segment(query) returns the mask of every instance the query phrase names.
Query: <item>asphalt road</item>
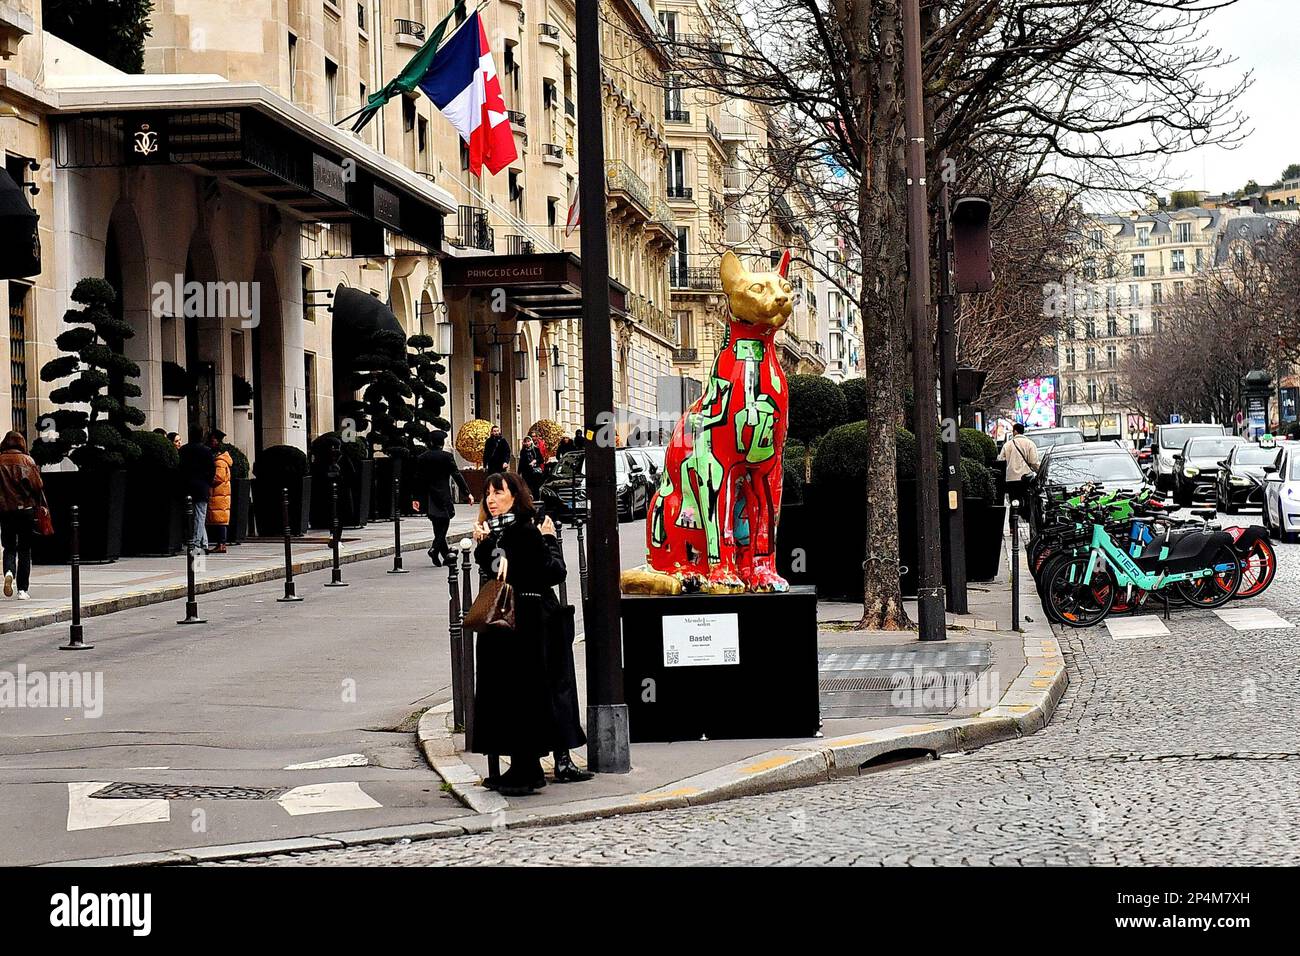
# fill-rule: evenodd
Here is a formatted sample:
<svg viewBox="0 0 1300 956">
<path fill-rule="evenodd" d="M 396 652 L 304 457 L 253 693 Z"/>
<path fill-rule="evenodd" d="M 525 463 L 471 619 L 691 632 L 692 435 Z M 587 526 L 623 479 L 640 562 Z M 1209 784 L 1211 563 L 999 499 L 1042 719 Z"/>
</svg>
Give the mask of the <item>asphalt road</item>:
<svg viewBox="0 0 1300 956">
<path fill-rule="evenodd" d="M 297 577 L 301 604 L 278 603 L 284 585 L 278 582 L 200 595 L 199 607 L 208 624 L 180 627 L 184 602 L 166 603 L 85 620 L 85 634 L 95 649 L 76 653 L 56 649 L 67 640 L 67 624 L 0 636 L 0 678 L 74 671 L 88 675 L 78 707 L 17 707 L 0 700 L 0 864 L 23 864 L 269 839 L 441 819 L 467 812 L 447 793 L 415 748 L 411 715 L 449 699 L 448 575 L 416 551 L 405 556 L 406 575 L 389 575 L 390 559 L 344 565 L 345 588 L 327 588 L 328 571 Z M 641 525 L 624 524 L 621 542 L 625 563 L 640 563 Z M 569 532 L 570 600 L 578 604 L 578 562 Z M 342 766 L 291 769 L 321 761 Z"/>
<path fill-rule="evenodd" d="M 1300 862 L 1300 747 L 1295 714 L 1300 713 L 1300 657 L 1294 628 L 1237 629 L 1210 611 L 1176 613 L 1167 626 L 1146 619 L 1147 637 L 1118 638 L 1106 627 L 1060 632 L 1071 684 L 1051 725 L 1028 739 L 810 788 L 757 796 L 701 808 L 640 814 L 574 825 L 492 832 L 469 837 L 261 858 L 214 865 L 232 865 L 731 864 L 977 865 L 1104 864 L 1294 865 Z M 1279 544 L 1280 572 L 1272 588 L 1249 606 L 1272 610 L 1287 623 L 1300 624 L 1300 546 Z M 1251 524 L 1250 513 L 1228 521 Z"/>
</svg>

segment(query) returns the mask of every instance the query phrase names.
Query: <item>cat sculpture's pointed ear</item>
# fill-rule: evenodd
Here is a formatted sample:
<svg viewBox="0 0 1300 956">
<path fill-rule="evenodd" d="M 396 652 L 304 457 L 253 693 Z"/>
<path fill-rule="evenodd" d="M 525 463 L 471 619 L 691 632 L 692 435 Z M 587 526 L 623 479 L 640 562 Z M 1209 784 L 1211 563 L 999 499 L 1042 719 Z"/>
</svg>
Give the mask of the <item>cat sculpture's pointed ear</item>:
<svg viewBox="0 0 1300 956">
<path fill-rule="evenodd" d="M 743 287 L 747 280 L 747 273 L 737 256 L 729 250 L 722 257 L 720 267 L 720 273 L 723 290 L 730 293 Z"/>
</svg>

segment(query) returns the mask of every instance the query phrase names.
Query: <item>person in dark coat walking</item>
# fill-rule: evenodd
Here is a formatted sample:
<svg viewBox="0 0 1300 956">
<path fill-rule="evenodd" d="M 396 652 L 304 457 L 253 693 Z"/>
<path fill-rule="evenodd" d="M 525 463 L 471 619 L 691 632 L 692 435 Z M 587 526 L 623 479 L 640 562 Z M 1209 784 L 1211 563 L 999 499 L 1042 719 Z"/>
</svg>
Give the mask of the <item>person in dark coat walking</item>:
<svg viewBox="0 0 1300 956">
<path fill-rule="evenodd" d="M 216 472 L 215 452 L 204 442 L 204 436 L 201 428 L 194 426 L 189 431 L 190 442 L 181 448 L 179 454 L 180 460 L 179 469 L 182 485 L 182 493 L 191 497 L 194 508 L 194 523 L 192 531 L 192 543 L 206 551 L 208 544 L 206 529 L 207 510 Z"/>
<path fill-rule="evenodd" d="M 9 431 L 0 444 L 0 542 L 3 546 L 4 597 L 12 597 L 16 578 L 18 600 L 29 600 L 29 584 L 36 509 L 41 506 L 48 507 L 40 469 L 28 454 L 24 436 L 16 431 Z"/>
<path fill-rule="evenodd" d="M 553 587 L 565 579 L 567 571 L 552 522 L 546 517 L 539 526 L 527 487 L 518 475 L 497 473 L 487 478 L 480 520 L 475 526 L 476 558 L 482 579 L 502 575 L 515 591 L 515 629 L 511 632 L 489 632 L 478 637 L 473 752 L 488 754 L 510 754 L 510 769 L 497 780 L 485 782 L 506 795 L 523 795 L 546 785 L 539 758 L 549 751 L 555 752 L 557 783 L 591 778 L 572 764 L 568 751 L 587 742 L 578 719 L 576 688 L 572 675 L 572 631 L 567 629 Z M 557 692 L 565 644 L 568 648 L 568 677 L 563 700 Z"/>
<path fill-rule="evenodd" d="M 450 483 L 454 480 L 467 502 L 473 504 L 474 500 L 453 456 L 444 449 L 447 432 L 437 430 L 432 433 L 431 440 L 432 447 L 415 459 L 416 478 L 424 498 L 423 503 L 412 502 L 417 511 L 423 507 L 433 526 L 434 540 L 428 552 L 434 566 L 441 566 L 452 558 L 446 535 L 455 508 Z"/>
<path fill-rule="evenodd" d="M 509 466 L 511 456 L 509 444 L 501 434 L 500 426 L 493 425 L 484 447 L 483 462 L 486 473 L 490 475 L 495 473 L 506 472 Z"/>
<path fill-rule="evenodd" d="M 529 489 L 531 495 L 535 500 L 544 478 L 545 466 L 544 457 L 531 436 L 524 436 L 519 455 L 517 467 L 518 472 L 523 478 Z"/>
</svg>

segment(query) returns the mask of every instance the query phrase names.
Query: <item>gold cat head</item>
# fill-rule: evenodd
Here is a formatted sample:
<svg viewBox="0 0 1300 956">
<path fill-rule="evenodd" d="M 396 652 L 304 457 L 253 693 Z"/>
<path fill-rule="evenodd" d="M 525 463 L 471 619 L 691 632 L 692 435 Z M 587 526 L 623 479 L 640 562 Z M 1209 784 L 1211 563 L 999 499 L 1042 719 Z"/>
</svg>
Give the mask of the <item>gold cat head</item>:
<svg viewBox="0 0 1300 956">
<path fill-rule="evenodd" d="M 758 326 L 767 326 L 774 330 L 779 329 L 790 317 L 793 307 L 793 285 L 788 279 L 775 272 L 751 272 L 745 269 L 740 260 L 733 252 L 727 251 L 722 258 L 720 268 L 722 287 L 729 297 L 731 313 L 736 320 Z"/>
</svg>

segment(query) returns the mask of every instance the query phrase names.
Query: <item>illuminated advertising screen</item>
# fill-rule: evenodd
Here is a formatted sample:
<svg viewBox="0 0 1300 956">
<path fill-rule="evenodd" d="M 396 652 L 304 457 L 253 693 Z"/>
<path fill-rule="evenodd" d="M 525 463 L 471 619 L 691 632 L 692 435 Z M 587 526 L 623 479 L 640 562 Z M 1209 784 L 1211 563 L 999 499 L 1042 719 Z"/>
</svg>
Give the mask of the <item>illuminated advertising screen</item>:
<svg viewBox="0 0 1300 956">
<path fill-rule="evenodd" d="M 1056 423 L 1057 403 L 1057 381 L 1055 375 L 1021 380 L 1017 386 L 1015 416 L 1016 421 L 1024 424 L 1026 428 L 1054 427 Z"/>
</svg>

